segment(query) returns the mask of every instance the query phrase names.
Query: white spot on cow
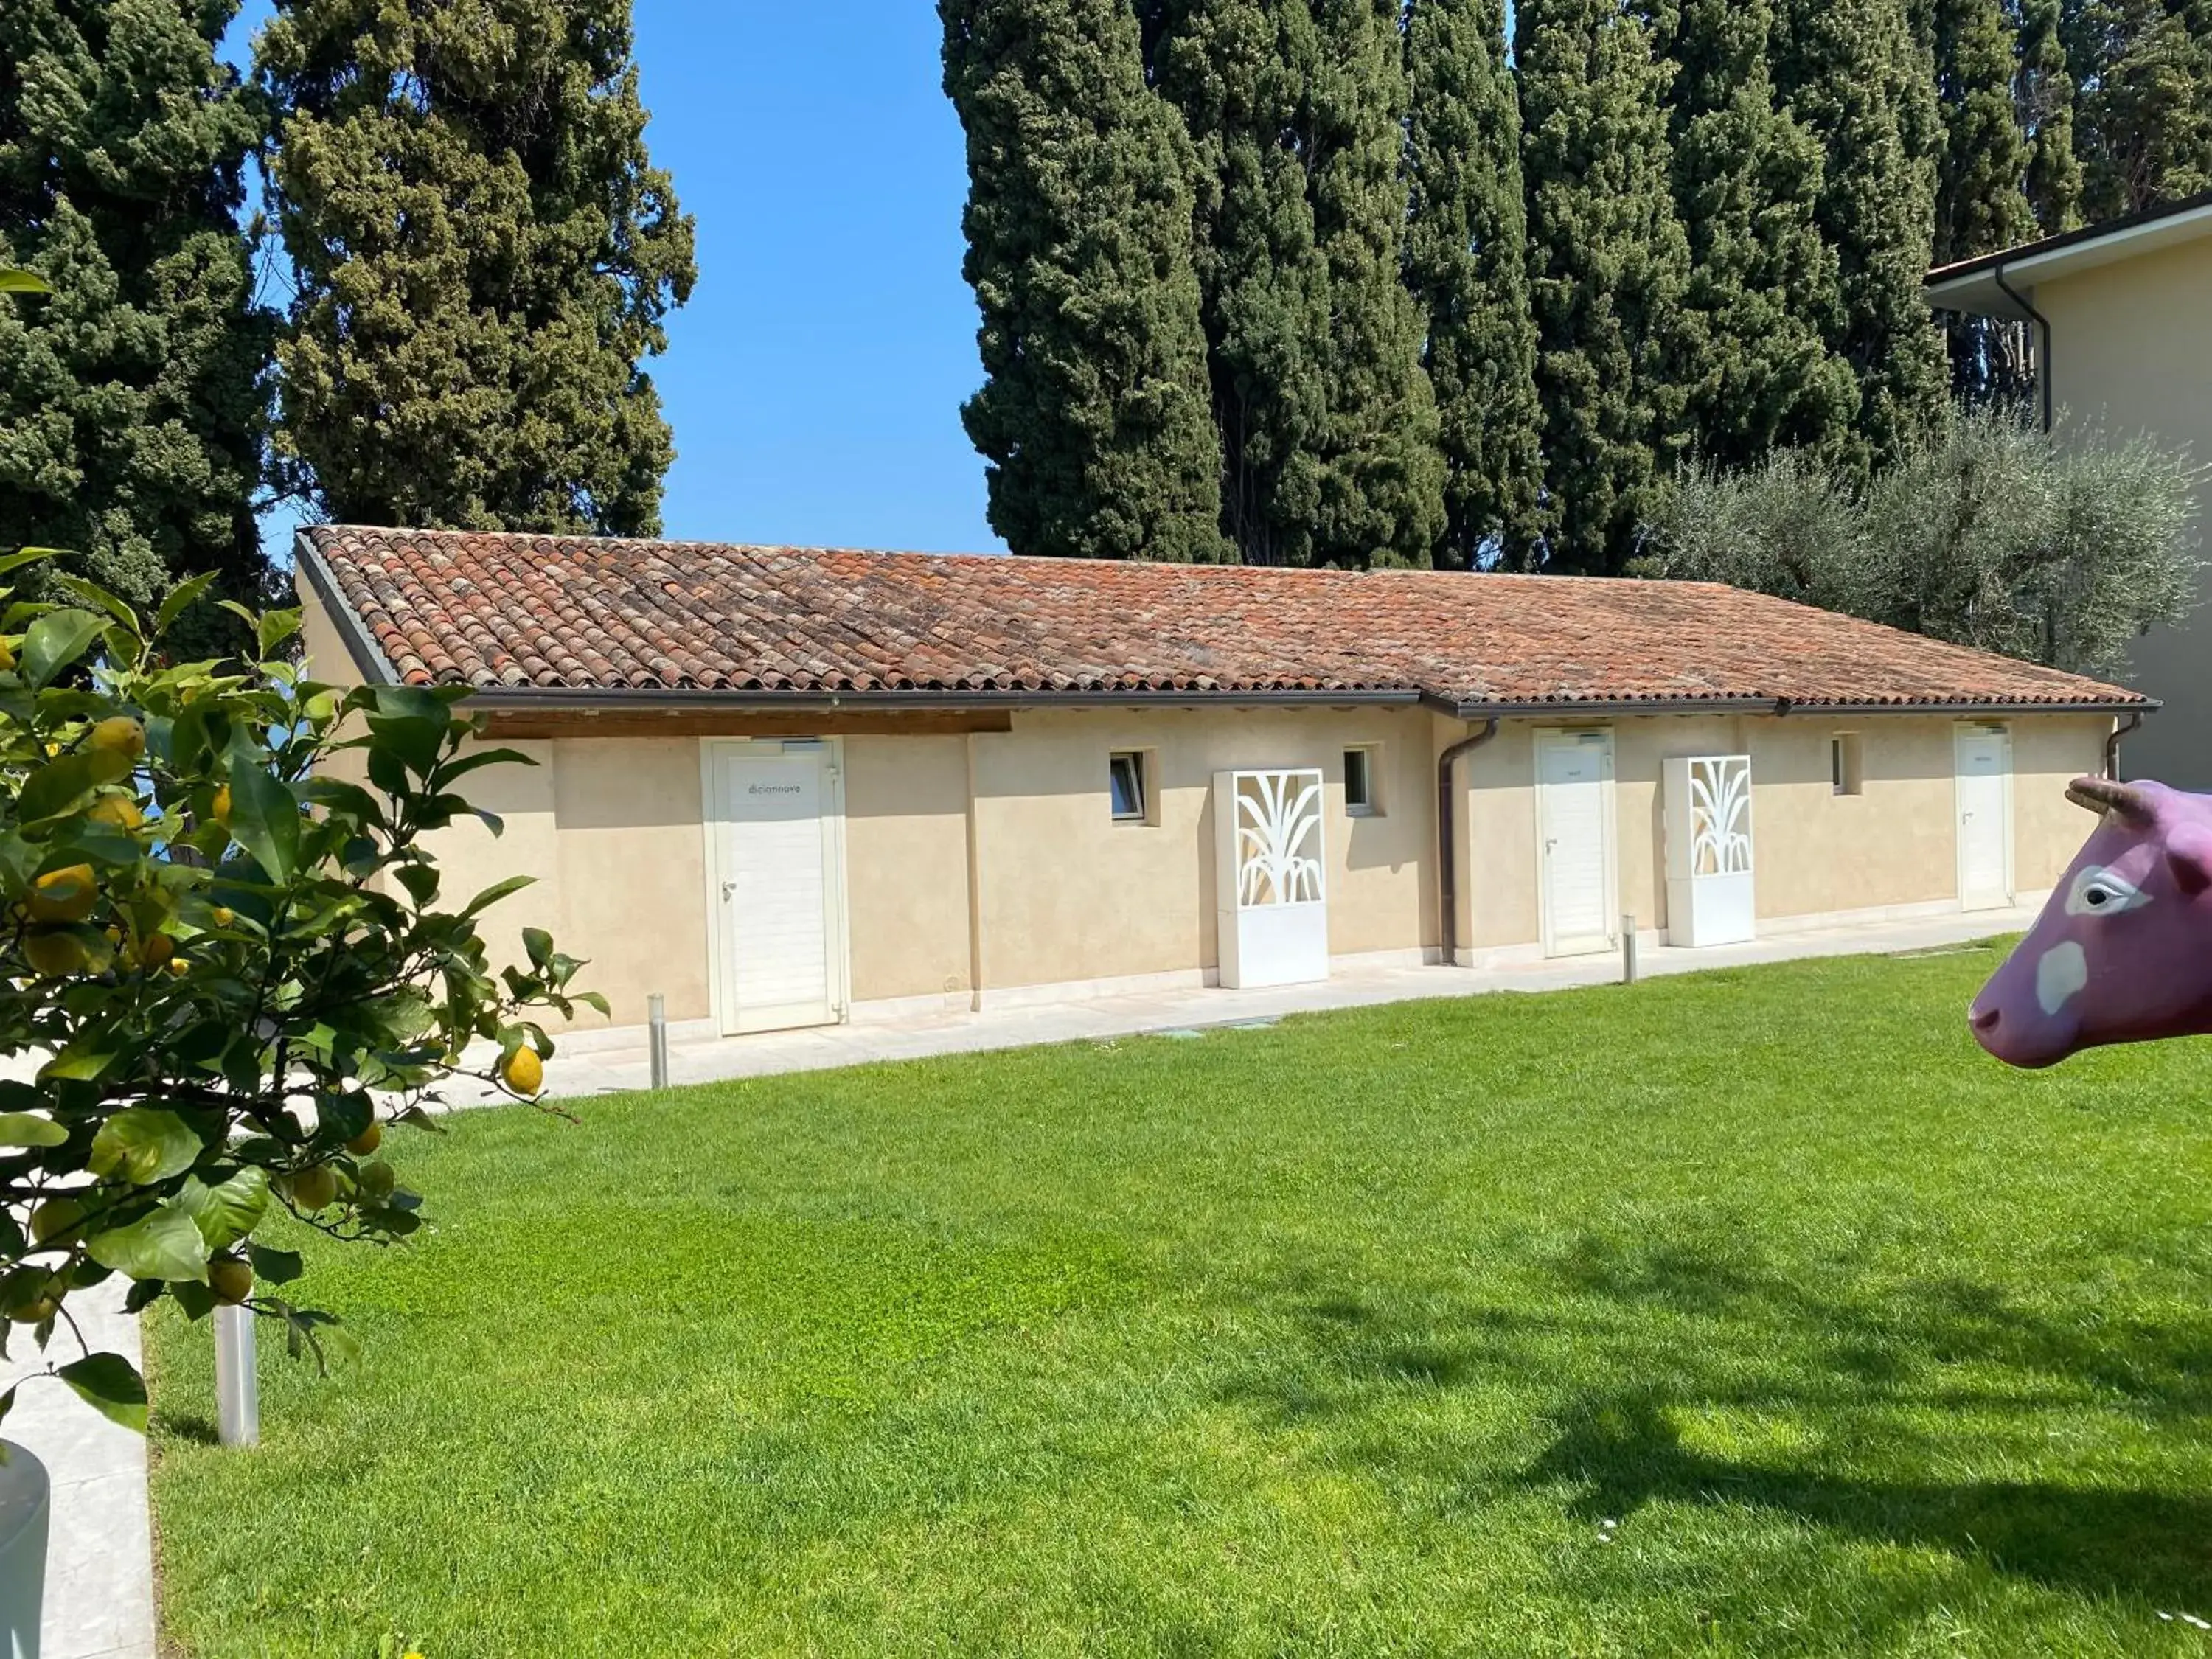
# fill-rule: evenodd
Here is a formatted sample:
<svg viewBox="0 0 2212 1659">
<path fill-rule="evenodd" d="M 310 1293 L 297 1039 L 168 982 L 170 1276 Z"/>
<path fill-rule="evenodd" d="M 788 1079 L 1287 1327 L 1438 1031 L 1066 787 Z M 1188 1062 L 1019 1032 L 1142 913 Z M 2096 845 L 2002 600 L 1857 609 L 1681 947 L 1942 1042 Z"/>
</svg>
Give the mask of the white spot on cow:
<svg viewBox="0 0 2212 1659">
<path fill-rule="evenodd" d="M 2037 970 L 2037 994 L 2039 1006 L 2046 1016 L 2057 1014 L 2064 1005 L 2087 986 L 2087 974 L 2086 954 L 2080 942 L 2067 940 L 2050 948 L 2039 960 Z"/>
</svg>

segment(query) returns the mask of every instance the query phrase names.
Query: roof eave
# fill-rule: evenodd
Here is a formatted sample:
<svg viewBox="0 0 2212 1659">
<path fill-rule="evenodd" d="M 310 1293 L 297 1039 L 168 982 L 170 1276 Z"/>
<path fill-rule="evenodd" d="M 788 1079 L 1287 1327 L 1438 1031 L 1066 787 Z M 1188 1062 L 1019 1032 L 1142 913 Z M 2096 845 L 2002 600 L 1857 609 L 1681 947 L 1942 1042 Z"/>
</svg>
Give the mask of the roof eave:
<svg viewBox="0 0 2212 1659">
<path fill-rule="evenodd" d="M 345 600 L 334 576 L 304 528 L 295 530 L 294 542 L 295 566 L 308 583 L 320 605 L 335 627 L 356 671 L 368 685 L 398 685 L 402 678 L 378 646 L 351 605 Z"/>
<path fill-rule="evenodd" d="M 1879 714 L 1969 716 L 2035 714 L 2116 714 L 2156 711 L 2161 705 L 2155 700 L 2130 696 L 2046 701 L 2020 699 L 1966 699 L 1848 702 L 1803 701 L 1784 697 L 1593 699 L 1580 701 L 1521 702 L 1464 701 L 1452 708 L 1455 717 L 1468 720 L 1510 717 L 1578 717 L 1704 714 L 1725 714 L 1863 716 Z"/>
<path fill-rule="evenodd" d="M 1002 690 L 878 690 L 796 691 L 695 689 L 483 688 L 471 692 L 464 706 L 489 712 L 731 711 L 798 713 L 872 711 L 961 712 L 1053 708 L 1245 706 L 1425 706 L 1457 719 L 1616 717 L 1675 714 L 2113 714 L 2154 711 L 2160 705 L 2154 700 L 2122 697 L 2045 701 L 1966 698 L 1911 702 L 1809 702 L 1774 696 L 1605 698 L 1575 700 L 1455 700 L 1437 694 L 1396 688 L 1366 689 Z"/>
<path fill-rule="evenodd" d="M 663 710 L 672 713 L 708 709 L 804 713 L 866 710 L 969 711 L 1075 707 L 1170 707 L 1204 705 L 1346 706 L 1410 706 L 1425 701 L 1423 693 L 1413 689 L 1142 690 L 1138 689 L 963 690 L 818 690 L 635 688 L 484 688 L 471 690 L 463 706 L 489 711 L 559 712 Z"/>
<path fill-rule="evenodd" d="M 2028 321 L 2027 310 L 2003 290 L 2008 283 L 2015 288 L 2057 280 L 2115 262 L 2212 235 L 2212 191 L 2116 220 L 1955 263 L 1930 271 L 1923 281 L 1923 297 L 1931 308 Z"/>
</svg>

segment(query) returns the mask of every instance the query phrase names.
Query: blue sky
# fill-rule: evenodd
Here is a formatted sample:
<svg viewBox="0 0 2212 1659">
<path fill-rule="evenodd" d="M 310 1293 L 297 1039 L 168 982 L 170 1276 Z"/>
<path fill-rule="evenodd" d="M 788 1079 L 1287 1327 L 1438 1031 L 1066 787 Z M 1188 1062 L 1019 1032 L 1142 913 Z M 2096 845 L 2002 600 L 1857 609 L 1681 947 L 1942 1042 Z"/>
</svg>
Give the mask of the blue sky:
<svg viewBox="0 0 2212 1659">
<path fill-rule="evenodd" d="M 986 521 L 982 465 L 959 425 L 958 405 L 980 381 L 973 298 L 960 276 L 965 175 L 960 126 L 939 87 L 939 24 L 927 0 L 850 0 L 834 7 L 744 0 L 636 0 L 637 51 L 655 161 L 672 172 L 680 201 L 698 223 L 700 279 L 690 304 L 671 319 L 669 352 L 651 366 L 678 447 L 664 507 L 666 533 L 681 538 L 947 551 L 1000 550 Z M 234 59 L 268 15 L 266 0 L 249 0 L 230 38 Z"/>
</svg>

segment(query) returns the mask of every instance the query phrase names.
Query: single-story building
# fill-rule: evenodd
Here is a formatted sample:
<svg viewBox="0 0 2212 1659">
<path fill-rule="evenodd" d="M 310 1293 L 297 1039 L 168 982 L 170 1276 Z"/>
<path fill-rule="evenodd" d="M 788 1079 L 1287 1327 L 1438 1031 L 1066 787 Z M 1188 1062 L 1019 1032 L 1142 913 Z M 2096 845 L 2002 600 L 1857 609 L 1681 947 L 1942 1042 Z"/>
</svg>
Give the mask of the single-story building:
<svg viewBox="0 0 2212 1659">
<path fill-rule="evenodd" d="M 2205 303 L 2212 293 L 2212 191 L 2129 216 L 1937 269 L 1927 277 L 1926 299 L 1937 309 L 2018 322 L 2029 326 L 2046 428 L 2061 413 L 2060 438 L 2103 432 L 2120 438 L 2147 432 L 2166 444 L 2187 448 L 2198 463 L 2212 462 L 2212 328 Z M 2165 705 L 2165 714 L 2128 744 L 2129 775 L 2197 790 L 2212 789 L 2212 656 L 2206 636 L 2212 613 L 2202 608 L 2180 623 L 2155 625 L 2134 645 L 2125 672 L 2128 681 Z M 2212 471 L 2198 479 L 2199 525 L 2212 518 Z M 2199 599 L 2212 592 L 2212 568 L 2207 568 Z"/>
<path fill-rule="evenodd" d="M 2063 783 L 2107 766 L 2118 720 L 2148 706 L 2129 690 L 1717 585 L 1494 574 L 1278 569 L 893 554 L 330 526 L 302 532 L 296 549 L 311 671 L 326 682 L 466 685 L 492 740 L 540 763 L 476 773 L 469 793 L 506 820 L 500 842 L 472 824 L 446 833 L 437 851 L 462 895 L 517 872 L 539 878 L 498 915 L 550 928 L 630 1025 L 660 992 L 671 1017 L 730 1032 L 1146 988 L 1312 978 L 1351 958 L 1483 964 L 1618 948 L 1624 916 L 1653 937 L 1693 942 L 2009 905 L 2050 888 L 2085 831 Z"/>
</svg>

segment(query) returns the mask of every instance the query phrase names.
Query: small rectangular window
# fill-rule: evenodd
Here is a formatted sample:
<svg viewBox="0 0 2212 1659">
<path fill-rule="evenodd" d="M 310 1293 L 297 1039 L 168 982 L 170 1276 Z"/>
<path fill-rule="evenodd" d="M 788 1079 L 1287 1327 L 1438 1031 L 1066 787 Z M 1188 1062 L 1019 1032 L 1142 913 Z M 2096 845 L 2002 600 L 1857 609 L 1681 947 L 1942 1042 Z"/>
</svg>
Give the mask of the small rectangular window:
<svg viewBox="0 0 2212 1659">
<path fill-rule="evenodd" d="M 1382 811 L 1377 776 L 1376 751 L 1373 745 L 1348 748 L 1344 751 L 1345 800 L 1347 816 L 1379 816 Z"/>
<path fill-rule="evenodd" d="M 1142 751 L 1117 751 L 1109 755 L 1109 792 L 1113 819 L 1116 822 L 1144 823 L 1148 817 L 1144 759 Z"/>
<path fill-rule="evenodd" d="M 1855 733 L 1838 734 L 1831 739 L 1832 791 L 1835 795 L 1857 795 L 1863 793 L 1863 777 L 1860 736 Z"/>
</svg>

